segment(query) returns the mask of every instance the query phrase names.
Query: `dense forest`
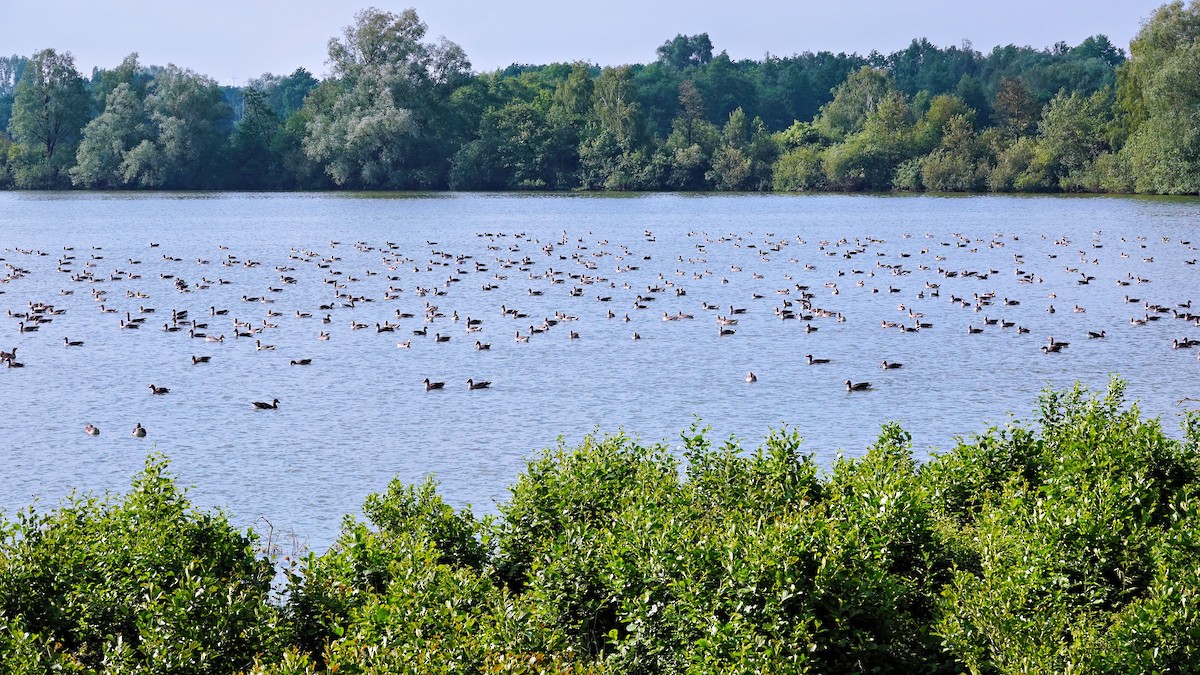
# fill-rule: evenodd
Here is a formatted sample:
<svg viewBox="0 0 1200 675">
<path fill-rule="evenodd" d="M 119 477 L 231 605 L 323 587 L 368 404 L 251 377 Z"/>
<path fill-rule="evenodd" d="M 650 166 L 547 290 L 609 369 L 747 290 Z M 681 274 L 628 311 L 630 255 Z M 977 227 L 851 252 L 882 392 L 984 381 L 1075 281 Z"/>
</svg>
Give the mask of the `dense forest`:
<svg viewBox="0 0 1200 675">
<path fill-rule="evenodd" d="M 1148 18 L 1126 52 L 1101 35 L 1044 49 L 1001 45 L 984 54 L 968 44 L 943 48 L 922 39 L 893 54 L 804 53 L 736 61 L 716 50 L 707 34 L 679 35 L 659 45 L 654 63 L 606 67 L 585 63 L 511 66 L 495 72 L 474 73 L 463 49 L 446 39 L 430 40 L 417 13 L 365 10 L 329 44 L 328 75 L 323 81 L 301 68 L 286 76 L 265 74 L 242 87 L 228 87 L 183 67 L 142 65 L 135 52 L 115 67 L 81 75 L 70 53 L 52 49 L 0 59 L 0 188 L 30 189 L 429 190 L 1018 191 L 1200 194 L 1200 0 L 1167 3 Z"/>
<path fill-rule="evenodd" d="M 1200 671 L 1200 414 L 1185 414 L 1182 438 L 1172 438 L 1123 402 L 1123 383 L 1114 381 L 1107 392 L 1047 391 L 1033 424 L 992 429 L 924 462 L 915 462 L 909 435 L 889 424 L 866 453 L 819 470 L 795 431 L 776 431 L 755 451 L 743 451 L 735 441 L 714 445 L 700 428 L 684 432 L 682 456 L 665 445 L 645 446 L 620 435 L 585 439 L 578 447 L 550 449 L 532 459 L 493 518 L 443 503 L 432 481 L 410 486 L 396 481 L 364 502 L 365 519 L 347 516 L 338 543 L 327 551 L 286 558 L 269 535 L 240 532 L 220 513 L 194 509 L 159 455 L 150 458 L 127 494 L 71 498 L 48 512 L 30 509 L 0 523 L 0 669 L 7 673 L 130 673 L 296 675 L 316 673 L 959 673 L 1194 673 Z M 286 594 L 275 594 L 273 561 L 286 569 Z"/>
</svg>

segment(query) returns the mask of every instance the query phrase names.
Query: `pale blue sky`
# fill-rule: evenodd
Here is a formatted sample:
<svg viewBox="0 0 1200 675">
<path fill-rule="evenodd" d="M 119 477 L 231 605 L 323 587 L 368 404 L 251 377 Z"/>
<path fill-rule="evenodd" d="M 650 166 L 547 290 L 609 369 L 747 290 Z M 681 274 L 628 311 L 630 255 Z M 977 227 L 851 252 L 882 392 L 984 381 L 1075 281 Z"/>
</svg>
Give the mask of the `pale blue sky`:
<svg viewBox="0 0 1200 675">
<path fill-rule="evenodd" d="M 982 52 L 1005 43 L 1046 47 L 1060 40 L 1073 44 L 1100 32 L 1125 49 L 1145 18 L 1165 2 L 1158 0 L 1013 0 L 985 2 L 966 0 L 872 0 L 810 1 L 764 0 L 755 3 L 705 0 L 553 2 L 522 0 L 475 2 L 464 0 L 381 0 L 359 4 L 332 0 L 45 0 L 34 2 L 6 0 L 0 11 L 0 53 L 28 55 L 45 46 L 72 52 L 85 75 L 95 66 L 112 67 L 131 51 L 139 52 L 142 64 L 178 64 L 230 84 L 267 72 L 285 74 L 302 65 L 321 77 L 325 72 L 326 44 L 363 8 L 372 5 L 391 12 L 413 7 L 429 27 L 430 38 L 442 35 L 464 47 L 476 71 L 492 70 L 511 64 L 582 60 L 607 65 L 652 62 L 656 47 L 675 35 L 708 32 L 717 51 L 725 50 L 736 59 L 824 50 L 866 53 L 873 48 L 885 53 L 904 48 L 915 37 L 926 37 L 939 46 L 957 45 L 967 38 Z"/>
</svg>

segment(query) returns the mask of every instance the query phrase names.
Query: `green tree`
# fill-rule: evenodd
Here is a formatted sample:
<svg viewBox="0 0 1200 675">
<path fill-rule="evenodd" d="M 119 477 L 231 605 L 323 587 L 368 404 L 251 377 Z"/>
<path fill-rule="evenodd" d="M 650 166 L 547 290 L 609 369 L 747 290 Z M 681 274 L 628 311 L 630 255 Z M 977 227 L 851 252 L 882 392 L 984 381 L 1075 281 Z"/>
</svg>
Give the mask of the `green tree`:
<svg viewBox="0 0 1200 675">
<path fill-rule="evenodd" d="M 147 137 L 126 153 L 122 168 L 126 184 L 155 188 L 218 188 L 225 179 L 223 167 L 227 136 L 232 126 L 232 111 L 224 99 L 217 83 L 210 78 L 171 65 L 157 73 L 144 103 L 150 119 Z"/>
<path fill-rule="evenodd" d="M 9 131 L 15 144 L 10 156 L 15 186 L 23 188 L 44 188 L 61 187 L 69 184 L 68 168 L 73 164 L 81 130 L 88 118 L 90 106 L 83 79 L 75 68 L 74 58 L 69 52 L 59 53 L 51 48 L 35 53 L 25 65 L 20 83 L 16 86 Z"/>
<path fill-rule="evenodd" d="M 844 82 L 833 90 L 833 99 L 821 108 L 820 113 L 814 123 L 823 136 L 833 141 L 839 141 L 861 130 L 867 119 L 893 89 L 892 84 L 885 71 L 864 66 L 849 75 Z"/>
<path fill-rule="evenodd" d="M 1129 62 L 1123 70 L 1119 96 L 1125 130 L 1129 137 L 1121 152 L 1132 173 L 1134 187 L 1137 191 L 1167 194 L 1200 194 L 1200 125 L 1196 121 L 1200 105 L 1200 84 L 1195 76 L 1200 64 L 1200 2 L 1193 1 L 1187 5 L 1177 0 L 1161 7 L 1145 24 L 1132 42 Z"/>
<path fill-rule="evenodd" d="M 354 24 L 346 28 L 342 39 L 329 40 L 329 61 L 334 79 L 325 81 L 309 98 L 310 114 L 305 149 L 311 158 L 325 165 L 326 171 L 337 185 L 365 188 L 430 188 L 445 185 L 450 159 L 460 140 L 443 134 L 441 119 L 452 91 L 464 81 L 471 67 L 460 46 L 445 40 L 435 43 L 424 42 L 427 27 L 411 8 L 397 15 L 371 8 L 356 14 Z"/>
<path fill-rule="evenodd" d="M 87 124 L 83 131 L 83 138 L 76 154 L 76 165 L 69 170 L 74 185 L 89 188 L 111 189 L 125 186 L 124 164 L 129 151 L 143 141 L 149 133 L 144 103 L 128 83 L 121 82 L 106 97 L 104 112 Z"/>
<path fill-rule="evenodd" d="M 993 104 L 993 119 L 995 124 L 1004 131 L 1009 138 L 1016 138 L 1032 134 L 1040 115 L 1040 106 L 1024 80 L 1019 78 L 1002 78 L 999 82 Z"/>
<path fill-rule="evenodd" d="M 692 36 L 676 35 L 673 39 L 665 42 L 656 49 L 657 58 L 659 63 L 679 69 L 697 66 L 703 66 L 709 63 L 713 57 L 713 46 L 707 32 Z"/>
<path fill-rule="evenodd" d="M 16 54 L 6 57 L 0 57 L 0 134 L 6 131 L 11 117 L 13 101 L 16 87 L 21 80 L 28 58 Z"/>
</svg>

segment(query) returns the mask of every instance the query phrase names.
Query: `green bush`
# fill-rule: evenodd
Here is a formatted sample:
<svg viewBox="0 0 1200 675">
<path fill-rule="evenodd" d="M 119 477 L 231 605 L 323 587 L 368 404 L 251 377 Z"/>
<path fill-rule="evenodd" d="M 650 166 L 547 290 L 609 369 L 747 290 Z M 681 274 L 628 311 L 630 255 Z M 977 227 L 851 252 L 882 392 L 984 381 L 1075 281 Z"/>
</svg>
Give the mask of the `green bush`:
<svg viewBox="0 0 1200 675">
<path fill-rule="evenodd" d="M 6 526 L 0 548 L 0 657 L 4 672 L 45 672 L 62 668 L 82 672 L 234 673 L 250 665 L 256 656 L 274 658 L 285 641 L 269 591 L 275 571 L 270 561 L 256 555 L 255 536 L 236 532 L 221 513 L 195 512 L 166 471 L 166 459 L 151 455 L 127 496 L 101 498 L 73 496 L 53 512 L 40 514 L 31 509 Z"/>
<path fill-rule="evenodd" d="M 695 426 L 682 436 L 682 450 L 639 443 L 622 434 L 587 437 L 573 449 L 560 444 L 532 459 L 493 519 L 445 505 L 431 479 L 412 487 L 395 480 L 364 503 L 365 522 L 347 516 L 340 540 L 324 555 L 310 554 L 290 570 L 284 605 L 269 601 L 272 566 L 255 553 L 253 537 L 235 533 L 221 515 L 194 512 L 155 456 L 126 496 L 72 499 L 49 514 L 26 513 L 0 527 L 0 668 L 3 672 L 312 674 L 317 673 L 707 673 L 876 672 L 881 673 L 1196 672 L 1200 657 L 1200 415 L 1185 415 L 1183 438 L 1173 439 L 1123 400 L 1124 384 L 1116 379 L 1102 395 L 1080 389 L 1043 393 L 1034 423 L 991 429 L 919 464 L 907 433 L 890 423 L 861 457 L 840 459 L 821 472 L 793 430 L 774 431 L 752 452 L 731 440 L 716 446 Z"/>
</svg>

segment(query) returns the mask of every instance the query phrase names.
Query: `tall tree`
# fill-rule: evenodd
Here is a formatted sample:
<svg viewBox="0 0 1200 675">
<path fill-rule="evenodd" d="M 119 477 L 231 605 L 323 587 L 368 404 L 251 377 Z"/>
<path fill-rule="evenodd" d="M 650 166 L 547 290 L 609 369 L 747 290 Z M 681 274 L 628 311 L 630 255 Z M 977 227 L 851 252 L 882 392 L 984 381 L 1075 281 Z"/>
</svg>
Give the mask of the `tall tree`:
<svg viewBox="0 0 1200 675">
<path fill-rule="evenodd" d="M 125 186 L 124 165 L 127 154 L 147 136 L 148 128 L 144 102 L 128 83 L 122 82 L 107 96 L 103 113 L 88 123 L 83 132 L 83 138 L 76 154 L 76 165 L 69 170 L 74 184 L 81 187 L 109 189 Z"/>
<path fill-rule="evenodd" d="M 460 46 L 443 39 L 435 44 L 424 41 L 427 28 L 411 8 L 398 15 L 370 8 L 355 15 L 355 23 L 344 30 L 343 39 L 330 39 L 328 52 L 334 80 L 323 83 L 324 92 L 310 99 L 312 106 L 305 149 L 314 160 L 324 163 L 330 176 L 339 185 L 370 188 L 427 188 L 443 186 L 457 139 L 445 137 L 438 121 L 454 89 L 464 82 L 471 66 Z"/>
<path fill-rule="evenodd" d="M 226 102 L 217 83 L 210 78 L 170 65 L 157 74 L 146 100 L 146 108 L 149 114 L 149 136 L 127 153 L 123 168 L 125 182 L 139 186 L 188 189 L 220 187 L 224 177 L 223 166 L 225 142 L 232 125 L 232 111 Z"/>
<path fill-rule="evenodd" d="M 1121 153 L 1131 168 L 1136 191 L 1175 194 L 1195 194 L 1200 192 L 1200 99 L 1200 81 L 1195 74 L 1200 71 L 1200 1 L 1194 0 L 1186 6 L 1177 0 L 1160 8 L 1144 25 L 1131 44 L 1130 59 L 1124 70 L 1119 96 L 1124 120 L 1130 136 Z"/>
<path fill-rule="evenodd" d="M 73 163 L 81 129 L 88 118 L 90 106 L 83 79 L 75 68 L 74 58 L 69 52 L 59 53 L 51 48 L 35 53 L 26 65 L 20 82 L 16 88 L 9 130 L 16 144 L 13 170 L 15 185 L 24 188 L 40 188 L 61 187 L 69 184 L 68 169 Z"/>
</svg>

